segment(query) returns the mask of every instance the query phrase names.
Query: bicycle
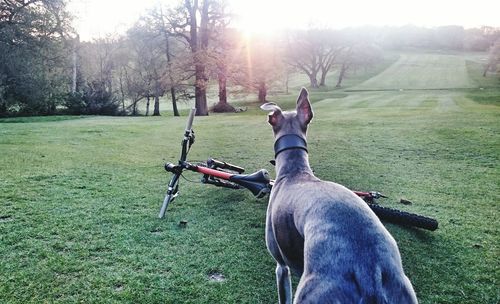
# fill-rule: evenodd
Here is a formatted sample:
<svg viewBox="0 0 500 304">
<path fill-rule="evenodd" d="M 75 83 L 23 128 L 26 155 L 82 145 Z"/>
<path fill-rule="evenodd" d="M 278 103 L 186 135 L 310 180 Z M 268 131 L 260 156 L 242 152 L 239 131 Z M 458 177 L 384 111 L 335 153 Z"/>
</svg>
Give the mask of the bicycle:
<svg viewBox="0 0 500 304">
<path fill-rule="evenodd" d="M 187 161 L 187 156 L 191 148 L 195 141 L 195 135 L 192 127 L 196 108 L 190 110 L 183 138 L 181 144 L 181 152 L 178 164 L 166 163 L 164 167 L 166 171 L 172 173 L 172 177 L 168 185 L 167 192 L 159 213 L 159 218 L 163 218 L 170 203 L 177 197 L 179 188 L 179 181 L 184 170 L 196 172 L 202 175 L 201 183 L 233 189 L 239 189 L 244 188 L 249 190 L 256 198 L 261 198 L 270 193 L 274 182 L 271 178 L 267 170 L 262 169 L 250 174 L 243 174 L 245 170 L 244 168 L 211 158 L 205 163 L 194 164 Z M 352 191 L 357 195 L 363 199 L 377 216 L 382 220 L 396 224 L 421 228 L 433 231 L 438 228 L 438 221 L 432 218 L 399 210 L 380 206 L 377 203 L 377 199 L 387 197 L 379 192 L 373 191 Z"/>
</svg>

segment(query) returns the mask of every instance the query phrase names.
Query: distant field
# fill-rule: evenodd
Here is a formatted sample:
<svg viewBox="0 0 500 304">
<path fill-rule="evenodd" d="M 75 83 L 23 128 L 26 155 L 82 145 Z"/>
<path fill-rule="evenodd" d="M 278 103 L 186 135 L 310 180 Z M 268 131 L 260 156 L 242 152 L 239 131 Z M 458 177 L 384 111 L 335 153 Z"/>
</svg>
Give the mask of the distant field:
<svg viewBox="0 0 500 304">
<path fill-rule="evenodd" d="M 164 221 L 156 218 L 170 177 L 163 169 L 164 161 L 177 161 L 186 113 L 183 109 L 181 118 L 170 117 L 170 113 L 157 117 L 91 117 L 63 120 L 46 118 L 0 119 L 0 303 L 276 303 L 275 264 L 265 248 L 264 237 L 266 199 L 256 199 L 247 191 L 222 189 L 199 184 L 199 177 L 188 172 L 181 182 L 180 195 L 171 205 Z M 479 66 L 470 63 L 463 72 L 467 56 L 418 54 L 403 55 L 397 63 L 370 79 L 357 75 L 359 83 L 349 83 L 356 88 L 393 88 L 386 91 L 310 90 L 315 117 L 309 130 L 310 162 L 318 177 L 339 182 L 353 189 L 382 191 L 391 198 L 380 201 L 383 205 L 437 218 L 441 228 L 433 232 L 385 224 L 398 243 L 406 272 L 415 287 L 420 304 L 499 304 L 500 179 L 500 88 L 492 78 L 482 79 Z M 269 161 L 273 156 L 273 139 L 264 113 L 253 103 L 248 103 L 248 112 L 195 118 L 196 141 L 189 156 L 193 161 L 214 157 L 245 167 L 248 173 L 264 167 L 275 175 Z M 391 90 L 405 77 L 410 78 L 424 91 Z M 289 96 L 271 96 L 285 108 L 293 108 L 298 90 Z M 450 89 L 467 85 L 489 85 L 488 90 Z M 215 273 L 224 275 L 225 281 L 215 282 L 208 277 Z M 412 205 L 398 204 L 400 197 L 413 201 Z M 186 229 L 179 226 L 179 221 L 187 221 Z"/>
<path fill-rule="evenodd" d="M 356 90 L 396 90 L 445 89 L 468 88 L 474 88 L 478 86 L 470 77 L 467 70 L 466 60 L 463 56 L 438 54 L 427 54 L 410 53 L 401 55 L 397 62 L 381 73 L 359 85 L 355 86 L 349 89 Z"/>
</svg>

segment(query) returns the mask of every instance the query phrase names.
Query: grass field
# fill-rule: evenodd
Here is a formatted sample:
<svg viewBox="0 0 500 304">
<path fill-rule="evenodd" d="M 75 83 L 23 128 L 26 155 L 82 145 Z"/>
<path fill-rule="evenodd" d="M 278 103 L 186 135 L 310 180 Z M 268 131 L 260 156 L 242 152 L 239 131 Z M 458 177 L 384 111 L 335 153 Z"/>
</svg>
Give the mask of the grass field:
<svg viewBox="0 0 500 304">
<path fill-rule="evenodd" d="M 458 56 L 439 54 L 434 54 L 408 53 L 401 56 L 397 62 L 381 73 L 357 86 L 350 89 L 355 90 L 414 90 L 470 88 L 476 87 L 476 84 L 469 77 L 467 70 L 466 62 L 462 56 Z"/>
<path fill-rule="evenodd" d="M 164 112 L 163 117 L 73 117 L 66 119 L 41 118 L 0 121 L 0 303 L 275 303 L 274 262 L 266 250 L 264 240 L 264 223 L 267 200 L 254 199 L 249 192 L 215 188 L 182 180 L 180 195 L 170 206 L 165 221 L 156 218 L 170 177 L 163 171 L 163 162 L 177 160 L 185 117 L 175 118 Z M 439 54 L 442 65 L 436 66 L 436 54 L 402 54 L 394 65 L 362 83 L 353 83 L 345 90 L 311 92 L 315 117 L 309 131 L 310 162 L 318 177 L 339 182 L 353 189 L 378 190 L 390 196 L 383 205 L 431 216 L 440 220 L 440 229 L 431 232 L 385 224 L 399 244 L 405 270 L 414 285 L 421 303 L 496 303 L 500 302 L 499 228 L 500 88 L 497 81 L 477 76 L 479 70 L 469 56 Z M 266 125 L 266 115 L 250 103 L 248 112 L 195 118 L 196 142 L 190 154 L 192 161 L 215 157 L 246 167 L 248 172 L 263 168 L 275 173 L 268 161 L 273 158 L 271 129 Z M 275 100 L 290 109 L 296 96 L 275 96 Z M 222 274 L 225 279 L 217 282 L 209 278 L 214 274 Z M 396 203 L 403 197 L 414 203 L 408 206 Z M 420 90 L 398 90 L 409 84 Z M 198 176 L 186 173 L 186 178 L 197 182 Z M 185 228 L 178 226 L 181 220 L 188 221 Z"/>
</svg>

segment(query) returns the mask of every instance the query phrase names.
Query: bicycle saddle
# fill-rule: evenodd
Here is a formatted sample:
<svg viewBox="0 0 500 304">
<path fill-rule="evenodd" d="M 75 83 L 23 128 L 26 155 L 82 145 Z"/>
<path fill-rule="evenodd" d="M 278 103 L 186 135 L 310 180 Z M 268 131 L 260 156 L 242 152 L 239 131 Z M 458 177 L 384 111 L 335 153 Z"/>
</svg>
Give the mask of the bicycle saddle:
<svg viewBox="0 0 500 304">
<path fill-rule="evenodd" d="M 244 174 L 232 175 L 229 180 L 251 191 L 257 198 L 261 198 L 270 192 L 270 186 L 269 188 L 270 179 L 268 171 L 264 169 L 263 169 L 251 174 Z"/>
</svg>

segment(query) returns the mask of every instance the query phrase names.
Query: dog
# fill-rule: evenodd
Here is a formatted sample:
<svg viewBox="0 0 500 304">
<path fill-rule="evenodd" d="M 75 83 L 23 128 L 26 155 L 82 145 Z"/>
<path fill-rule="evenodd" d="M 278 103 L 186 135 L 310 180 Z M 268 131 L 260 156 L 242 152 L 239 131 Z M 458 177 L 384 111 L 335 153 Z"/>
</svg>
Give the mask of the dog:
<svg viewBox="0 0 500 304">
<path fill-rule="evenodd" d="M 275 139 L 275 161 L 276 179 L 271 192 L 267 211 L 265 236 L 267 248 L 277 263 L 276 275 L 279 303 L 292 304 L 291 271 L 300 277 L 293 303 L 299 304 L 344 304 L 348 303 L 365 304 L 395 303 L 399 304 L 418 303 L 413 287 L 403 270 L 401 258 L 396 242 L 365 202 L 346 187 L 335 183 L 321 180 L 314 176 L 309 164 L 306 136 L 308 125 L 313 117 L 313 113 L 307 91 L 304 87 L 298 97 L 295 111 L 282 111 L 275 103 L 267 103 L 261 106 L 262 110 L 271 111 L 268 115 L 268 122 L 272 127 Z"/>
</svg>

